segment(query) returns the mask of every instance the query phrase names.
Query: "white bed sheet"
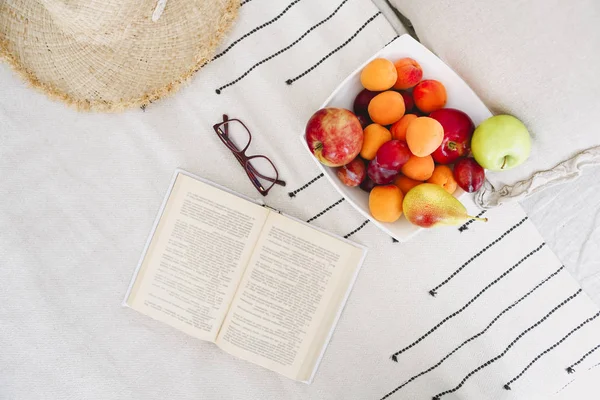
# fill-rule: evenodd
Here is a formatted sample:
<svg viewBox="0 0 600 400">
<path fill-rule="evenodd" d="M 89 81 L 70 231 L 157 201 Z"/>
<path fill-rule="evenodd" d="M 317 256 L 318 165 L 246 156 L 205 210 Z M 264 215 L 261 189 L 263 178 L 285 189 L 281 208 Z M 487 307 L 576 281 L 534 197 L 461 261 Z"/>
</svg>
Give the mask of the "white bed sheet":
<svg viewBox="0 0 600 400">
<path fill-rule="evenodd" d="M 600 305 L 600 180 L 598 179 L 600 168 L 593 167 L 584 170 L 582 176 L 574 182 L 554 187 L 530 197 L 521 203 L 528 215 L 557 256 L 595 302 Z"/>
<path fill-rule="evenodd" d="M 211 345 L 191 338 L 119 306 L 174 167 L 182 167 L 251 196 L 257 195 L 236 163 L 209 129 L 223 111 L 246 120 L 256 133 L 252 149 L 270 155 L 290 186 L 272 191 L 267 202 L 306 219 L 338 200 L 339 195 L 322 181 L 291 200 L 286 194 L 315 176 L 316 170 L 296 139 L 305 119 L 347 73 L 396 34 L 378 18 L 358 38 L 300 82 L 288 87 L 284 80 L 309 68 L 321 57 L 347 39 L 376 11 L 367 2 L 351 1 L 337 16 L 344 24 L 323 26 L 318 40 L 301 42 L 293 51 L 307 52 L 322 44 L 313 59 L 268 62 L 239 85 L 228 88 L 222 96 L 214 96 L 214 88 L 241 73 L 258 57 L 268 56 L 304 31 L 308 20 L 323 16 L 294 9 L 287 15 L 307 16 L 258 48 L 261 54 L 252 54 L 241 45 L 219 64 L 208 65 L 199 76 L 176 96 L 150 106 L 145 113 L 137 109 L 119 115 L 79 114 L 25 87 L 5 65 L 0 65 L 0 224 L 0 316 L 0 340 L 9 343 L 0 353 L 0 398 L 71 399 L 258 398 L 334 398 L 352 385 L 363 393 L 385 393 L 372 382 L 362 382 L 360 374 L 370 359 L 383 366 L 381 376 L 396 380 L 396 372 L 388 367 L 389 346 L 383 339 L 407 334 L 399 317 L 387 325 L 377 312 L 395 317 L 401 308 L 395 304 L 374 313 L 362 299 L 382 297 L 376 285 L 383 284 L 393 293 L 396 281 L 382 279 L 395 265 L 376 261 L 399 248 L 370 223 L 352 239 L 373 244 L 371 256 L 326 356 L 326 360 L 314 385 L 300 385 L 228 356 Z M 568 268 L 581 248 L 587 255 L 573 271 L 597 302 L 600 288 L 591 293 L 595 252 L 592 245 L 599 226 L 590 216 L 598 188 L 587 173 L 588 183 L 572 192 L 557 188 L 525 203 L 531 218 Z M 344 236 L 364 221 L 344 203 L 314 222 Z M 264 9 L 254 0 L 233 34 L 239 36 L 266 18 Z M 583 201 L 587 207 L 574 205 L 569 212 L 558 213 L 573 196 Z M 521 351 L 513 353 L 521 366 L 528 356 Z M 257 47 L 261 34 L 243 43 Z M 206 397 L 207 393 L 229 393 L 231 397 Z M 356 347 L 357 336 L 373 346 Z M 578 221 L 589 223 L 586 236 Z M 310 95 L 298 83 L 304 82 L 311 87 Z M 565 246 L 565 231 L 574 239 Z M 302 3 L 307 7 L 321 2 L 312 0 Z M 268 105 L 257 100 L 270 95 Z M 368 396 L 348 395 L 343 398 L 364 398 Z M 231 71 L 222 71 L 225 60 Z M 285 89 L 273 93 L 276 84 Z M 574 213 L 578 219 L 570 225 Z"/>
</svg>

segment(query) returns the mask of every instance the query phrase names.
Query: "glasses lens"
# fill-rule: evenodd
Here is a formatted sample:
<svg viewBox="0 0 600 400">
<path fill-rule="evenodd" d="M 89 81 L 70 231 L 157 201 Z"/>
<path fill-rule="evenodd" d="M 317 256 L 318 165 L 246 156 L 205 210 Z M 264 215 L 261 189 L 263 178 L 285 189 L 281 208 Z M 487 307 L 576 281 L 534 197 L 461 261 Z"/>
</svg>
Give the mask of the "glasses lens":
<svg viewBox="0 0 600 400">
<path fill-rule="evenodd" d="M 226 123 L 220 126 L 219 129 L 222 138 L 226 144 L 232 151 L 239 152 L 243 152 L 248 146 L 250 142 L 250 134 L 244 125 L 240 122 L 236 120 L 231 120 Z"/>
<path fill-rule="evenodd" d="M 278 174 L 276 169 L 272 162 L 266 156 L 253 156 L 246 161 L 246 169 L 251 179 L 256 178 L 255 186 L 257 183 L 265 191 L 270 189 L 275 183 L 278 177 Z"/>
</svg>

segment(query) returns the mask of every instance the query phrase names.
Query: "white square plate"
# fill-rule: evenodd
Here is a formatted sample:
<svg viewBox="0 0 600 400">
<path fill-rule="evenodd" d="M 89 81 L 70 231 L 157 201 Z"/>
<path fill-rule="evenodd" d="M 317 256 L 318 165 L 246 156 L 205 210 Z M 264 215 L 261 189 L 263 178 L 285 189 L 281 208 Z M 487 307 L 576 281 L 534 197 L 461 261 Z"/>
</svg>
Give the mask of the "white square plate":
<svg viewBox="0 0 600 400">
<path fill-rule="evenodd" d="M 493 115 L 468 85 L 448 66 L 430 51 L 410 36 L 405 34 L 392 42 L 373 56 L 348 76 L 334 91 L 326 101 L 322 104 L 321 108 L 330 107 L 345 108 L 352 111 L 355 97 L 363 88 L 360 82 L 360 72 L 372 59 L 381 57 L 394 61 L 401 58 L 410 57 L 416 60 L 421 66 L 423 70 L 423 79 L 435 79 L 443 83 L 446 89 L 448 98 L 446 107 L 459 109 L 468 114 L 476 126 Z M 362 214 L 381 229 L 399 241 L 406 241 L 421 229 L 423 229 L 409 223 L 404 217 L 393 223 L 381 223 L 371 217 L 368 205 L 368 194 L 359 188 L 354 188 L 343 185 L 336 176 L 336 170 L 323 165 L 310 153 L 312 157 L 327 178 L 346 200 Z M 459 198 L 464 192 L 458 188 L 454 195 Z M 305 144 L 304 134 L 301 138 Z M 304 147 L 310 152 L 308 145 Z"/>
</svg>

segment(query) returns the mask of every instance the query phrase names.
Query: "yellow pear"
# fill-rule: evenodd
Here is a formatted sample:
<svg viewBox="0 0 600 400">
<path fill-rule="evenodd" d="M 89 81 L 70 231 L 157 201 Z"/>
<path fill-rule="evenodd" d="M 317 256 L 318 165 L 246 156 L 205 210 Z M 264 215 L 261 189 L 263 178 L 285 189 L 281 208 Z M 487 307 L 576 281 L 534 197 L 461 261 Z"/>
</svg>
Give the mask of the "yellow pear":
<svg viewBox="0 0 600 400">
<path fill-rule="evenodd" d="M 487 218 L 478 218 L 468 215 L 466 209 L 462 203 L 440 186 L 435 184 L 425 183 L 412 188 L 405 196 L 403 202 L 403 211 L 405 216 L 411 223 L 421 227 L 428 228 L 436 226 L 442 226 L 459 225 L 471 219 L 482 221 L 487 221 Z"/>
</svg>

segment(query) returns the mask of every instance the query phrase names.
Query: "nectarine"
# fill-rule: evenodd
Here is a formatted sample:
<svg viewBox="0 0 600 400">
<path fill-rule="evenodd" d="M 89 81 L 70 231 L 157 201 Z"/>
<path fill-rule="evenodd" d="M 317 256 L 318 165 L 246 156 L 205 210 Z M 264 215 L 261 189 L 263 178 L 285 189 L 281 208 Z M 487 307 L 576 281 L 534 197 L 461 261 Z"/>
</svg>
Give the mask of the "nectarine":
<svg viewBox="0 0 600 400">
<path fill-rule="evenodd" d="M 418 109 L 425 113 L 429 113 L 442 108 L 445 106 L 447 99 L 446 89 L 442 83 L 436 80 L 423 80 L 414 87 L 413 92 L 413 99 Z"/>
<path fill-rule="evenodd" d="M 398 60 L 394 64 L 395 68 L 397 72 L 397 79 L 394 85 L 394 89 L 408 89 L 413 87 L 419 83 L 422 79 L 423 73 L 422 69 L 418 62 L 411 58 L 403 58 Z"/>
</svg>

